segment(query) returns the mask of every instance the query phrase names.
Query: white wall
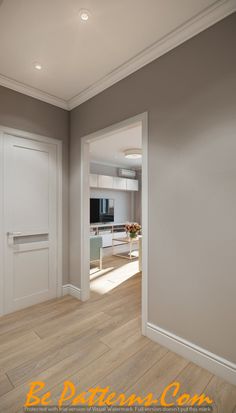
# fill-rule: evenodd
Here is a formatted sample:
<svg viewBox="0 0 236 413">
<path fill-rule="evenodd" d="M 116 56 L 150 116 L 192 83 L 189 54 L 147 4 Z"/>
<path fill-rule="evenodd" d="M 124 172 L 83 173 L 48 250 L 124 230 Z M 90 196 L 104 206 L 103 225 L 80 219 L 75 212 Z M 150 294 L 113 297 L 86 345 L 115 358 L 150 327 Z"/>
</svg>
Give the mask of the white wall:
<svg viewBox="0 0 236 413">
<path fill-rule="evenodd" d="M 137 178 L 139 182 L 139 191 L 135 192 L 134 191 L 133 197 L 134 195 L 134 221 L 140 223 L 142 226 L 142 174 L 141 170 L 139 171 L 137 171 Z"/>
<path fill-rule="evenodd" d="M 118 176 L 118 167 L 102 164 L 101 164 L 94 162 L 90 162 L 90 173 L 97 174 L 112 176 Z M 102 146 L 102 142 L 101 140 L 101 144 Z"/>
<path fill-rule="evenodd" d="M 90 198 L 107 198 L 114 199 L 114 223 L 121 223 L 134 220 L 134 215 L 133 206 L 134 206 L 132 197 L 134 197 L 133 192 L 114 190 L 95 188 L 90 188 Z M 110 176 L 117 176 L 117 170 L 118 168 L 111 166 L 93 163 L 90 163 L 90 172 L 92 173 L 109 175 Z"/>
<path fill-rule="evenodd" d="M 132 208 L 132 204 L 131 200 L 132 194 L 129 192 L 124 191 L 100 189 L 92 188 L 90 191 L 90 197 L 93 198 L 107 198 L 114 199 L 114 222 L 117 223 L 122 223 L 133 220 Z"/>
</svg>

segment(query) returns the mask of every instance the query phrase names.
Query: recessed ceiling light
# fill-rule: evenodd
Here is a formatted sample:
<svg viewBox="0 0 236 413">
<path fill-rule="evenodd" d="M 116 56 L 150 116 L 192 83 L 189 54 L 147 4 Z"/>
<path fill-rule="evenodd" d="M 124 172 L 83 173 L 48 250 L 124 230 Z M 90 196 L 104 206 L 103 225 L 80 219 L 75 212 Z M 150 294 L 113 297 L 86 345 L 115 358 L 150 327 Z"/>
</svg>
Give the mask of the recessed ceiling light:
<svg viewBox="0 0 236 413">
<path fill-rule="evenodd" d="M 35 69 L 40 71 L 41 69 L 42 71 L 42 65 L 38 63 L 35 63 L 34 66 Z"/>
<path fill-rule="evenodd" d="M 84 9 L 81 9 L 79 13 L 81 21 L 86 22 L 87 22 L 90 16 L 90 12 L 88 10 Z"/>
<path fill-rule="evenodd" d="M 124 151 L 124 156 L 129 159 L 137 159 L 142 157 L 142 150 L 138 148 L 133 148 L 135 149 L 129 149 Z"/>
</svg>

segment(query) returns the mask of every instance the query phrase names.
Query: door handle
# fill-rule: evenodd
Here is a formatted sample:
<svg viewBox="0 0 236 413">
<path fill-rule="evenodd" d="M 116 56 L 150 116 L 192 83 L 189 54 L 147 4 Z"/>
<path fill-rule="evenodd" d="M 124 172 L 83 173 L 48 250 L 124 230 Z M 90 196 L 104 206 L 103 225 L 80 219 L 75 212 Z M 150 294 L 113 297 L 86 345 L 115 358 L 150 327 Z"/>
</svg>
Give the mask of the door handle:
<svg viewBox="0 0 236 413">
<path fill-rule="evenodd" d="M 42 231 L 38 232 L 7 232 L 7 238 L 9 247 L 10 246 L 21 244 L 36 242 L 49 241 L 49 233 L 47 232 Z"/>
<path fill-rule="evenodd" d="M 7 232 L 8 241 L 8 245 L 11 246 L 13 246 L 14 242 L 14 237 L 20 236 L 23 233 L 19 232 Z"/>
<path fill-rule="evenodd" d="M 10 237 L 21 236 L 22 234 L 22 232 L 7 232 L 7 236 Z"/>
</svg>

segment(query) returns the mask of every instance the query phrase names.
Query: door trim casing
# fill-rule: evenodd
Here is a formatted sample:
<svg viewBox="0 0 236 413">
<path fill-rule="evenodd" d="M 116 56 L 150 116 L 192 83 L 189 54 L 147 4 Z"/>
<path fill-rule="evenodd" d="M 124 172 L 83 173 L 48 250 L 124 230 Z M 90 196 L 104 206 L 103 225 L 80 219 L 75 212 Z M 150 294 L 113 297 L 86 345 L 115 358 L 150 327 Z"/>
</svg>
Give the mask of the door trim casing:
<svg viewBox="0 0 236 413">
<path fill-rule="evenodd" d="M 62 297 L 62 142 L 60 140 L 29 132 L 0 125 L 0 295 L 1 293 L 0 302 L 0 316 L 5 315 L 4 304 L 4 235 L 4 202 L 3 198 L 4 184 L 4 156 L 3 151 L 4 139 L 4 135 L 13 135 L 17 137 L 32 140 L 43 143 L 48 143 L 56 146 L 57 162 L 57 297 Z"/>
<path fill-rule="evenodd" d="M 109 135 L 120 129 L 127 127 L 132 124 L 140 122 L 142 129 L 142 231 L 143 235 L 142 242 L 142 323 L 142 334 L 146 336 L 146 328 L 148 316 L 148 112 L 144 112 L 120 122 L 115 123 L 110 126 L 85 136 L 81 138 L 80 178 L 80 218 L 81 222 L 80 239 L 80 263 L 81 287 L 80 292 L 82 301 L 85 301 L 89 299 L 90 290 L 89 279 L 89 250 L 90 252 L 89 239 L 90 235 L 89 228 L 90 223 L 89 218 L 89 143 L 102 139 L 105 135 Z"/>
</svg>

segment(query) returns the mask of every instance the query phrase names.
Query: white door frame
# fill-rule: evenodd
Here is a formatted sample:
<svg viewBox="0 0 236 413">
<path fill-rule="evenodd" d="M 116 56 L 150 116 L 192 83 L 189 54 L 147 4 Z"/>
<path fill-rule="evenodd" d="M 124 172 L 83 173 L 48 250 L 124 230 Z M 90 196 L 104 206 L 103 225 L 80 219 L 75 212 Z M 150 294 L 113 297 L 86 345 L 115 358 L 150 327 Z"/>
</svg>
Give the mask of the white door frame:
<svg viewBox="0 0 236 413">
<path fill-rule="evenodd" d="M 4 238 L 7 234 L 4 234 L 4 205 L 3 196 L 4 174 L 4 160 L 3 153 L 4 135 L 12 135 L 17 137 L 51 144 L 56 146 L 57 160 L 57 235 L 57 297 L 62 297 L 62 143 L 60 140 L 12 128 L 3 126 L 0 125 L 0 316 L 5 314 L 4 303 Z"/>
<path fill-rule="evenodd" d="M 105 136 L 117 132 L 118 129 L 126 128 L 132 124 L 140 122 L 142 129 L 142 214 L 142 232 L 143 236 L 142 241 L 142 333 L 146 336 L 147 312 L 147 300 L 148 278 L 148 113 L 145 112 L 140 114 L 85 136 L 81 138 L 81 161 L 80 166 L 81 170 L 80 195 L 80 217 L 81 221 L 80 240 L 80 261 L 81 265 L 80 269 L 81 279 L 81 300 L 85 301 L 89 299 L 90 293 L 89 270 L 90 266 L 89 254 L 90 248 L 89 242 L 90 234 L 89 228 L 90 226 L 89 207 L 90 209 L 89 200 L 90 193 L 89 180 L 89 166 L 90 162 L 89 153 L 89 143 L 102 139 Z"/>
</svg>

